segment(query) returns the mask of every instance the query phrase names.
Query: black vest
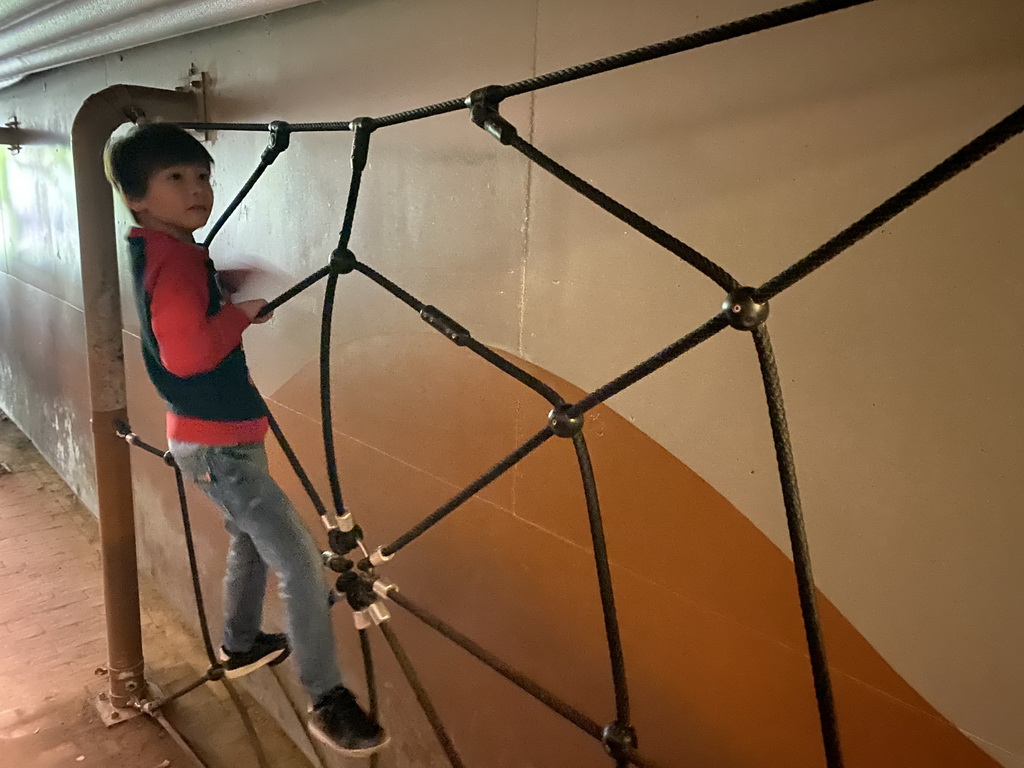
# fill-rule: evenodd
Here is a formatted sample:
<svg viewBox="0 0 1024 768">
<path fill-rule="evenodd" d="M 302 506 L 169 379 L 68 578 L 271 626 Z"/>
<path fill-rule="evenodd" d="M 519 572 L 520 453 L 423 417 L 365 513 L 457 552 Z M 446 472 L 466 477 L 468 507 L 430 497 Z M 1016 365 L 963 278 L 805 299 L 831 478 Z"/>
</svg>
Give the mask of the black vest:
<svg viewBox="0 0 1024 768">
<path fill-rule="evenodd" d="M 174 375 L 162 365 L 157 339 L 152 331 L 150 297 L 145 289 L 146 255 L 146 242 L 144 237 L 128 237 L 129 250 L 134 282 L 135 301 L 140 321 L 142 354 L 149 377 L 170 411 L 178 415 L 213 421 L 246 421 L 266 416 L 265 403 L 250 378 L 245 356 L 241 344 L 234 349 L 212 370 L 185 378 Z M 222 296 L 212 261 L 206 258 L 208 301 L 206 317 L 214 316 L 222 307 Z"/>
</svg>

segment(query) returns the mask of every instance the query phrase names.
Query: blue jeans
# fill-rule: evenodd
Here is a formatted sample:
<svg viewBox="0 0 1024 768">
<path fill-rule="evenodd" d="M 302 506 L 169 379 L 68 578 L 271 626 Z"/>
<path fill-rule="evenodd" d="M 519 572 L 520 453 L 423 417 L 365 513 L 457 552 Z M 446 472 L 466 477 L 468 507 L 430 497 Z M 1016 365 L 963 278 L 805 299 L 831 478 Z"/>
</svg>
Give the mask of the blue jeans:
<svg viewBox="0 0 1024 768">
<path fill-rule="evenodd" d="M 217 446 L 171 441 L 169 448 L 184 476 L 198 486 L 222 511 L 230 540 L 224 584 L 224 647 L 234 651 L 248 651 L 260 630 L 268 564 L 277 574 L 287 619 L 287 629 L 302 684 L 314 702 L 342 682 L 336 658 L 335 642 L 329 612 L 328 591 L 322 578 L 322 563 L 313 538 L 284 493 L 270 475 L 263 443 Z"/>
</svg>

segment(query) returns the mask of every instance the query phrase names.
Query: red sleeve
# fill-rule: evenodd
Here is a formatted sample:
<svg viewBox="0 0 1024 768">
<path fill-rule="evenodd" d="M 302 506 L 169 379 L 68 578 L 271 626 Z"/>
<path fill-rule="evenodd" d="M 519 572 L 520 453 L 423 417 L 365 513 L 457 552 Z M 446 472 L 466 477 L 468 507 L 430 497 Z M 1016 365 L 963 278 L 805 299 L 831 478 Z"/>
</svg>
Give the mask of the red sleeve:
<svg viewBox="0 0 1024 768">
<path fill-rule="evenodd" d="M 229 302 L 213 316 L 206 316 L 209 300 L 206 267 L 194 254 L 151 253 L 146 289 L 150 294 L 150 309 L 152 329 L 158 343 L 162 363 L 172 374 L 185 378 L 212 370 L 233 350 L 240 344 L 242 331 L 251 324 L 248 316 L 240 309 Z"/>
</svg>

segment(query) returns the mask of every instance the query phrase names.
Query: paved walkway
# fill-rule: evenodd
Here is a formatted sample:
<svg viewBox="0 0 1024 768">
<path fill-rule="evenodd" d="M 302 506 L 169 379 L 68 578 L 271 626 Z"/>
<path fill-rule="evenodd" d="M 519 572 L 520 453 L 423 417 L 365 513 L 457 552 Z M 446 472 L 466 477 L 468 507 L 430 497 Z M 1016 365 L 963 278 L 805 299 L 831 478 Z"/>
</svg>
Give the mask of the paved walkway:
<svg viewBox="0 0 1024 768">
<path fill-rule="evenodd" d="M 0 412 L 0 767 L 5 768 L 190 768 L 195 764 L 153 719 L 140 716 L 109 729 L 103 725 L 90 700 L 105 688 L 105 637 L 97 523 L 18 429 Z M 221 686 L 206 685 L 167 708 L 166 714 L 210 768 L 257 764 L 237 715 Z M 172 688 L 199 675 L 205 659 L 199 643 L 151 588 L 143 585 L 143 619 L 147 669 L 160 685 Z M 309 768 L 307 762 L 258 707 L 251 711 L 273 768 Z"/>
</svg>

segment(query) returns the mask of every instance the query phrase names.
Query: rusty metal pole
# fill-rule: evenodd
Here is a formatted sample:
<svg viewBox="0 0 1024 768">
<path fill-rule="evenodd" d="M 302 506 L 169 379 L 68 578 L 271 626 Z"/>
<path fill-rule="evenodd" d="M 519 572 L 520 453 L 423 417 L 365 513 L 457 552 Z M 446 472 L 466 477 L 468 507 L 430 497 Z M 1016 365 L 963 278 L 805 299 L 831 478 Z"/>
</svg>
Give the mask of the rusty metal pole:
<svg viewBox="0 0 1024 768">
<path fill-rule="evenodd" d="M 128 445 L 114 434 L 116 422 L 128 420 L 122 341 L 122 325 L 113 195 L 104 173 L 102 153 L 108 138 L 120 124 L 143 117 L 182 121 L 199 120 L 199 101 L 195 93 L 118 85 L 88 97 L 73 120 L 71 136 L 76 190 L 89 380 L 99 515 L 111 704 L 125 708 L 146 695 L 142 646 L 132 482 Z"/>
</svg>

